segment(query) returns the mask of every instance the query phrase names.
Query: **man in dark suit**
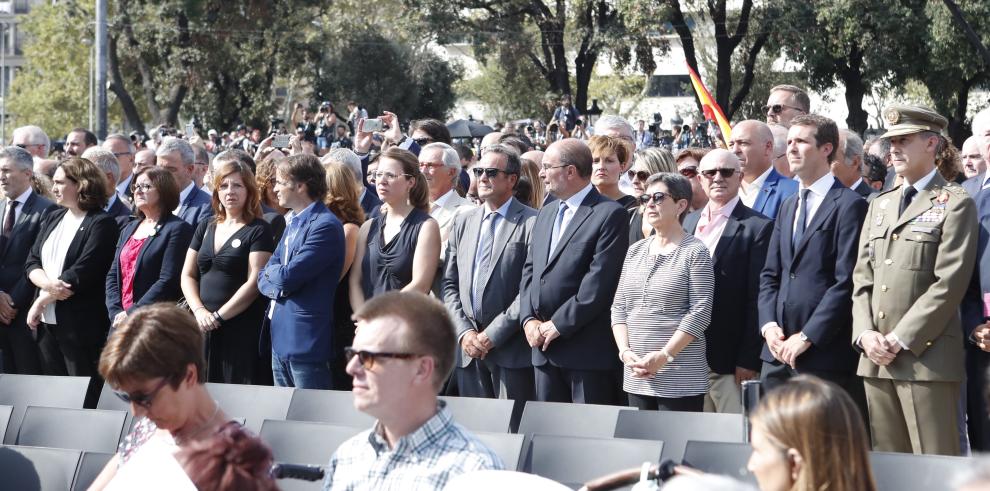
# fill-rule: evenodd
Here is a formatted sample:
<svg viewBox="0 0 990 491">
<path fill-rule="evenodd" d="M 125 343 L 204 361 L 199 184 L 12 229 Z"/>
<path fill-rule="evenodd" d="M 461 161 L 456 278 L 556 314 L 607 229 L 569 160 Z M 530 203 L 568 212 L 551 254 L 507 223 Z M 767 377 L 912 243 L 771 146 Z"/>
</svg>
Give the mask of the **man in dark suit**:
<svg viewBox="0 0 990 491">
<path fill-rule="evenodd" d="M 125 201 L 126 198 L 117 194 L 116 187 L 120 172 L 119 163 L 112 153 L 100 147 L 90 147 L 84 151 L 82 157 L 96 164 L 106 176 L 108 181 L 108 198 L 107 205 L 103 208 L 106 213 L 115 218 L 124 218 L 117 223 L 126 222 L 126 217 L 131 216 L 131 209 Z"/>
<path fill-rule="evenodd" d="M 773 155 L 774 140 L 773 133 L 765 123 L 754 120 L 746 120 L 736 124 L 732 131 L 729 149 L 739 158 L 742 170 L 742 185 L 740 189 L 740 198 L 743 204 L 755 211 L 771 219 L 776 218 L 779 209 L 784 200 L 795 193 L 798 187 L 797 182 L 778 173 L 773 167 Z"/>
<path fill-rule="evenodd" d="M 839 147 L 831 164 L 831 171 L 836 180 L 859 194 L 865 199 L 877 192 L 862 178 L 863 150 L 863 141 L 856 133 L 847 129 L 840 130 Z"/>
<path fill-rule="evenodd" d="M 711 322 L 706 331 L 706 357 L 711 370 L 711 388 L 705 402 L 707 411 L 741 413 L 741 382 L 758 377 L 761 366 L 760 353 L 762 342 L 759 333 L 757 306 L 759 290 L 759 274 L 765 262 L 767 250 L 773 227 L 773 221 L 743 205 L 738 198 L 741 176 L 739 161 L 735 155 L 725 150 L 717 149 L 706 154 L 699 165 L 701 187 L 710 200 L 705 207 L 688 215 L 684 221 L 684 229 L 704 243 L 712 254 L 715 277 L 714 309 Z"/>
<path fill-rule="evenodd" d="M 517 400 L 531 400 L 535 398 L 532 352 L 519 328 L 519 291 L 528 247 L 537 211 L 524 205 L 512 197 L 520 173 L 520 159 L 514 149 L 503 144 L 497 144 L 489 147 L 479 163 L 474 169 L 479 197 L 485 200 L 485 205 L 455 217 L 449 237 L 446 268 L 443 280 L 443 296 L 457 329 L 460 348 L 455 364 L 455 376 L 460 395 L 474 397 L 499 397 Z"/>
<path fill-rule="evenodd" d="M 208 219 L 213 216 L 211 196 L 196 185 L 193 180 L 195 165 L 195 152 L 191 145 L 185 140 L 174 137 L 165 137 L 156 152 L 158 166 L 168 169 L 174 176 L 180 190 L 180 205 L 173 213 L 188 223 L 195 229 L 201 221 Z"/>
<path fill-rule="evenodd" d="M 268 313 L 271 325 L 272 363 L 275 384 L 279 386 L 330 390 L 333 386 L 330 372 L 333 308 L 333 300 L 343 266 L 345 246 L 343 228 L 339 219 L 322 204 L 327 192 L 325 172 L 317 157 L 307 154 L 290 156 L 278 165 L 275 189 L 279 206 L 290 209 L 283 238 L 263 270 L 259 273 L 258 286 L 260 293 L 272 300 Z"/>
<path fill-rule="evenodd" d="M 548 401 L 611 404 L 619 403 L 619 357 L 608 347 L 614 345 L 611 329 L 610 310 L 628 243 L 628 215 L 621 205 L 599 194 L 590 183 L 592 157 L 586 143 L 575 139 L 565 139 L 552 144 L 543 156 L 541 176 L 547 188 L 558 200 L 542 208 L 536 220 L 523 277 L 523 293 L 520 299 L 520 313 L 536 372 L 537 400 Z"/>
<path fill-rule="evenodd" d="M 42 370 L 37 344 L 26 324 L 26 316 L 33 300 L 35 289 L 25 274 L 25 262 L 38 234 L 43 217 L 56 206 L 53 202 L 33 192 L 31 185 L 33 170 L 33 156 L 25 150 L 15 146 L 0 149 L 0 187 L 5 197 L 0 203 L 0 274 L 0 352 L 3 360 L 2 373 L 41 374 Z"/>
<path fill-rule="evenodd" d="M 828 173 L 838 147 L 838 130 L 833 120 L 815 114 L 795 117 L 788 134 L 788 161 L 800 182 L 800 192 L 785 201 L 774 227 L 761 280 L 759 303 L 759 322 L 762 335 L 766 341 L 762 350 L 763 364 L 761 378 L 766 389 L 772 389 L 798 373 L 809 373 L 843 386 L 866 413 L 861 383 L 855 374 L 858 355 L 849 344 L 852 328 L 852 273 L 856 263 L 858 239 L 867 206 L 867 202 Z"/>
<path fill-rule="evenodd" d="M 975 199 L 980 191 L 990 186 L 990 174 L 988 174 L 986 162 L 990 162 L 990 111 L 983 110 L 974 116 L 972 124 L 973 135 L 964 143 L 964 162 L 970 162 L 969 154 L 979 154 L 983 161 L 969 164 L 974 165 L 979 172 L 962 183 L 963 188 Z M 982 162 L 982 170 L 978 167 Z M 977 160 L 974 156 L 973 160 Z"/>
<path fill-rule="evenodd" d="M 115 186 L 118 195 L 125 197 L 126 203 L 131 203 L 133 192 L 130 185 L 133 179 L 136 150 L 133 143 L 126 135 L 120 134 L 112 134 L 107 136 L 101 147 L 111 152 L 117 160 L 119 165 L 120 175 Z"/>
</svg>

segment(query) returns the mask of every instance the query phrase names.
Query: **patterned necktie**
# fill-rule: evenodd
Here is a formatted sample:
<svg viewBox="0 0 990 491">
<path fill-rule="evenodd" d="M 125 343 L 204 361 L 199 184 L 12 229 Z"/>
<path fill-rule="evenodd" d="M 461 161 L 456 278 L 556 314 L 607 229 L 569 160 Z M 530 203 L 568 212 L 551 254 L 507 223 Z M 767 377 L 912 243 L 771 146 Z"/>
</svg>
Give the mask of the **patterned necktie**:
<svg viewBox="0 0 990 491">
<path fill-rule="evenodd" d="M 559 207 L 558 213 L 553 226 L 551 243 L 549 253 L 553 254 L 558 244 L 561 234 L 564 230 L 563 222 L 565 214 L 568 208 L 566 202 L 561 201 Z"/>
<path fill-rule="evenodd" d="M 3 237 L 8 238 L 10 237 L 14 224 L 16 218 L 15 211 L 19 203 L 16 201 L 10 201 L 7 206 L 7 211 L 4 220 L 2 229 L 2 233 Z"/>
<path fill-rule="evenodd" d="M 799 209 L 798 218 L 793 237 L 793 247 L 796 248 L 800 242 L 806 230 L 807 214 L 808 203 L 807 202 L 810 189 L 802 189 L 800 195 L 800 199 L 798 203 Z"/>
<path fill-rule="evenodd" d="M 497 212 L 491 212 L 483 219 L 478 247 L 475 260 L 475 265 L 474 278 L 472 290 L 472 303 L 474 310 L 474 316 L 475 320 L 482 319 L 482 294 L 484 287 L 483 281 L 487 275 L 492 255 L 494 242 L 494 234 L 497 223 L 500 216 Z"/>
</svg>

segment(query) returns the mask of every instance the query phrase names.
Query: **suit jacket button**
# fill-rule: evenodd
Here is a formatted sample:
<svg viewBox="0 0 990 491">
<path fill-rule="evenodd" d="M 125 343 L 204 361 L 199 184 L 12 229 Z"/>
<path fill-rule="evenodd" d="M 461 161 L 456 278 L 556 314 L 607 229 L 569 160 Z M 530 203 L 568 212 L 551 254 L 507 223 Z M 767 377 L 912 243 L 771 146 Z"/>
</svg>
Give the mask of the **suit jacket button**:
<svg viewBox="0 0 990 491">
<path fill-rule="evenodd" d="M 898 240 L 899 237 L 897 233 L 893 233 L 891 238 L 893 239 L 891 240 Z"/>
<path fill-rule="evenodd" d="M 789 279 L 795 279 L 796 277 L 797 276 L 793 273 L 790 273 L 789 277 L 791 278 Z"/>
<path fill-rule="evenodd" d="M 932 343 L 933 342 L 930 341 L 926 342 L 926 346 L 930 347 L 931 345 L 932 347 Z"/>
<path fill-rule="evenodd" d="M 881 311 L 879 312 L 878 313 L 878 317 L 881 319 L 885 319 L 885 312 Z"/>
<path fill-rule="evenodd" d="M 890 265 L 893 263 L 892 259 L 886 259 L 883 264 Z"/>
<path fill-rule="evenodd" d="M 541 279 L 541 284 L 546 284 L 546 280 L 545 279 Z"/>
<path fill-rule="evenodd" d="M 889 290 L 888 289 L 887 285 L 881 285 L 881 291 L 885 292 Z"/>
</svg>

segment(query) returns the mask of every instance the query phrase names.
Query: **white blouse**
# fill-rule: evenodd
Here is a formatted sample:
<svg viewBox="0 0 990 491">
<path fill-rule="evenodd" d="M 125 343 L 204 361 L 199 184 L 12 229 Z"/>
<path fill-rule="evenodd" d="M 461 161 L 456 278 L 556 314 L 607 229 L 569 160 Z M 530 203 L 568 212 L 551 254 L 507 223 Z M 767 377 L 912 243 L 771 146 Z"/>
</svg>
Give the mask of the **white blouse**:
<svg viewBox="0 0 990 491">
<path fill-rule="evenodd" d="M 59 278 L 64 268 L 64 262 L 69 247 L 79 229 L 86 215 L 76 218 L 72 212 L 68 211 L 53 230 L 42 246 L 41 255 L 42 269 L 50 279 Z M 42 316 L 42 322 L 48 324 L 57 324 L 55 312 L 55 302 L 46 306 Z"/>
</svg>

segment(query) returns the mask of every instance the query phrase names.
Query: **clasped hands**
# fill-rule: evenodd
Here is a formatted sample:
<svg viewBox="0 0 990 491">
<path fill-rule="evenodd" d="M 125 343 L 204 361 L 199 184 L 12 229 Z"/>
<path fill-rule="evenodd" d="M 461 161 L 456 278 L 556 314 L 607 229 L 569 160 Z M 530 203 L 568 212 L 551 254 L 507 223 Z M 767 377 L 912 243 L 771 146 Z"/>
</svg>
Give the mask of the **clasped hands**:
<svg viewBox="0 0 990 491">
<path fill-rule="evenodd" d="M 811 347 L 811 342 L 803 340 L 798 332 L 787 338 L 780 326 L 772 326 L 765 329 L 764 334 L 769 350 L 775 359 L 795 369 L 797 358 Z"/>
<path fill-rule="evenodd" d="M 552 321 L 548 321 L 544 322 L 537 319 L 530 319 L 524 326 L 524 331 L 528 344 L 534 348 L 539 348 L 544 352 L 553 340 L 560 336 L 559 332 Z"/>
<path fill-rule="evenodd" d="M 990 352 L 990 323 L 985 323 L 978 325 L 974 330 L 971 337 L 980 349 L 986 352 Z"/>
<path fill-rule="evenodd" d="M 463 350 L 466 354 L 472 358 L 480 359 L 484 359 L 490 350 L 494 348 L 494 344 L 484 332 L 479 332 L 472 330 L 468 330 L 462 337 L 460 343 Z"/>
<path fill-rule="evenodd" d="M 885 336 L 877 331 L 866 331 L 861 336 L 859 341 L 865 355 L 874 363 L 879 366 L 886 366 L 891 363 L 902 348 L 892 332 Z"/>
<path fill-rule="evenodd" d="M 46 306 L 57 301 L 63 301 L 71 297 L 74 293 L 71 288 L 71 285 L 63 281 L 56 279 L 48 282 L 42 286 L 38 297 L 32 304 L 28 313 L 26 322 L 31 329 L 36 329 L 40 323 L 42 315 Z"/>
<path fill-rule="evenodd" d="M 666 366 L 668 358 L 659 351 L 652 351 L 641 357 L 630 349 L 625 349 L 621 355 L 621 360 L 625 366 L 629 367 L 632 371 L 632 377 L 640 379 L 647 379 L 652 377 L 660 370 Z"/>
</svg>

